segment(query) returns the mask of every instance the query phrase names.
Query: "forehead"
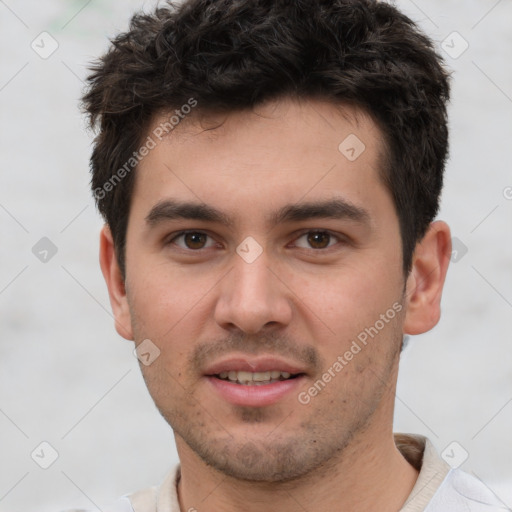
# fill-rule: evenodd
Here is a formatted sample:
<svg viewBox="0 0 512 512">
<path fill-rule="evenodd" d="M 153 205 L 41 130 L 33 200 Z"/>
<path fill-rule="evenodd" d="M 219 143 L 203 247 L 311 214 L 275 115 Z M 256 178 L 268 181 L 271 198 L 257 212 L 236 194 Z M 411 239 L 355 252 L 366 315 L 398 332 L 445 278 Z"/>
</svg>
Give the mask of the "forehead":
<svg viewBox="0 0 512 512">
<path fill-rule="evenodd" d="M 282 137 L 279 143 L 290 134 L 287 130 L 294 129 L 294 138 L 288 141 L 307 142 L 306 146 L 330 142 L 331 138 L 342 140 L 345 132 L 361 135 L 367 145 L 377 144 L 379 152 L 384 154 L 386 149 L 382 134 L 371 115 L 361 108 L 340 102 L 336 103 L 320 99 L 284 97 L 255 106 L 251 109 L 222 112 L 199 108 L 199 104 L 195 110 L 187 109 L 188 114 L 180 113 L 180 109 L 156 114 L 150 127 L 150 136 L 160 142 L 175 145 L 196 141 L 199 135 L 202 142 L 218 143 L 219 139 L 244 135 L 239 131 L 257 133 L 263 138 L 265 132 L 270 134 L 270 130 L 281 130 Z M 268 137 L 275 144 L 275 132 Z"/>
<path fill-rule="evenodd" d="M 250 111 L 238 111 L 225 114 L 200 111 L 200 105 L 188 116 L 182 116 L 177 124 L 176 117 L 170 122 L 173 113 L 155 117 L 148 135 L 157 144 L 137 167 L 134 199 L 154 204 L 170 195 L 226 207 L 231 206 L 256 211 L 269 205 L 275 210 L 280 200 L 287 203 L 328 197 L 340 193 L 352 194 L 352 203 L 363 198 L 365 189 L 381 187 L 380 168 L 385 147 L 381 131 L 368 114 L 353 107 L 314 99 L 304 100 L 281 99 L 257 107 Z"/>
</svg>

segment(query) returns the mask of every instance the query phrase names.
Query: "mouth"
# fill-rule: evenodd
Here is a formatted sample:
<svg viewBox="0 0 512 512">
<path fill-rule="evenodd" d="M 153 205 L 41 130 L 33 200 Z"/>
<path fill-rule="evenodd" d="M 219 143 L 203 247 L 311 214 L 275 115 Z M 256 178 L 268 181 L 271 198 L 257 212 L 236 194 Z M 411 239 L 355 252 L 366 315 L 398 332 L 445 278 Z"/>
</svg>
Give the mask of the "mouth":
<svg viewBox="0 0 512 512">
<path fill-rule="evenodd" d="M 245 386 L 262 386 L 294 379 L 306 374 L 302 373 L 297 373 L 293 374 L 285 371 L 275 370 L 259 372 L 239 371 L 232 370 L 230 371 L 225 371 L 209 376 L 224 381 Z"/>
<path fill-rule="evenodd" d="M 232 355 L 226 359 L 215 362 L 205 369 L 204 374 L 208 386 L 213 395 L 223 401 L 234 405 L 250 407 L 261 407 L 275 404 L 297 393 L 306 381 L 307 375 L 304 368 L 297 365 L 291 361 L 271 355 L 264 355 L 257 357 L 249 357 L 241 354 Z"/>
</svg>

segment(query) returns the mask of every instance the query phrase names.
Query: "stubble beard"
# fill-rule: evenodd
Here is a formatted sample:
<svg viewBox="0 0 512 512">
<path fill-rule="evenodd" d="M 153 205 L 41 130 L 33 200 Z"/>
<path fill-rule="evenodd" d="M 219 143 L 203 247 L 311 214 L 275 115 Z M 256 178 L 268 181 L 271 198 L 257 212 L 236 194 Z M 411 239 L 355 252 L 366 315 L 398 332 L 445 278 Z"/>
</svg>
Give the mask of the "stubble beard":
<svg viewBox="0 0 512 512">
<path fill-rule="evenodd" d="M 267 434 L 263 429 L 255 436 L 240 434 L 242 426 L 232 433 L 218 421 L 193 397 L 183 397 L 183 403 L 171 407 L 157 407 L 164 418 L 173 429 L 177 439 L 178 451 L 180 442 L 184 443 L 207 465 L 224 475 L 243 481 L 270 483 L 298 483 L 306 477 L 322 478 L 332 472 L 341 461 L 357 455 L 351 448 L 354 441 L 363 437 L 365 432 L 370 426 L 384 395 L 392 384 L 401 342 L 396 340 L 394 351 L 388 354 L 389 358 L 379 375 L 368 375 L 377 379 L 371 393 L 355 403 L 346 397 L 339 398 L 338 404 L 327 402 L 304 406 L 297 402 L 297 413 L 311 406 L 311 412 L 292 429 L 288 423 L 293 420 L 294 412 L 276 414 L 276 410 L 271 411 L 264 408 L 233 406 L 236 423 L 246 425 L 249 432 L 252 427 L 270 423 Z M 189 413 L 182 414 L 188 407 Z M 281 423 L 275 420 L 282 417 Z"/>
<path fill-rule="evenodd" d="M 355 440 L 363 437 L 365 432 L 372 424 L 372 420 L 386 392 L 395 388 L 397 367 L 403 338 L 401 321 L 397 318 L 390 328 L 389 339 L 375 341 L 389 344 L 384 363 L 377 374 L 372 368 L 353 370 L 352 377 L 361 374 L 363 379 L 375 379 L 370 392 L 361 397 L 340 396 L 336 403 L 317 397 L 308 405 L 304 406 L 297 401 L 296 409 L 290 412 L 280 411 L 276 403 L 275 409 L 233 406 L 238 431 L 232 433 L 222 423 L 222 418 L 217 418 L 190 393 L 169 378 L 171 372 L 165 368 L 156 369 L 165 358 L 159 358 L 148 368 L 141 366 L 143 377 L 160 413 L 175 433 L 179 453 L 181 444 L 185 444 L 205 464 L 223 475 L 242 481 L 269 483 L 290 483 L 293 487 L 305 479 L 322 478 L 335 470 L 340 461 L 356 456 L 351 448 Z M 261 429 L 257 436 L 240 435 L 241 425 L 248 429 L 269 422 L 268 433 Z M 302 415 L 304 408 L 311 408 L 308 416 L 295 423 L 293 429 L 288 426 L 296 413 Z M 133 323 L 134 333 L 141 334 L 136 321 Z"/>
</svg>

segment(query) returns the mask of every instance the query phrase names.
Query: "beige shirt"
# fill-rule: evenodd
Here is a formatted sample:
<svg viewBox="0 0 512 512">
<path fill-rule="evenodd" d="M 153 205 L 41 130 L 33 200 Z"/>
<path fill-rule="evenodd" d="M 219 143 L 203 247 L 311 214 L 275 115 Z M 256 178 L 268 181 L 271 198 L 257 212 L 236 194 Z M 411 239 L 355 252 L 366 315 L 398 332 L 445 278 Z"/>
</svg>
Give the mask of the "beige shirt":
<svg viewBox="0 0 512 512">
<path fill-rule="evenodd" d="M 407 500 L 399 512 L 423 512 L 447 475 L 451 468 L 444 460 L 440 458 L 430 441 L 424 437 L 416 435 L 395 434 L 395 443 L 400 451 L 409 463 L 419 470 L 419 476 Z M 168 474 L 161 485 L 139 491 L 127 496 L 134 512 L 186 512 L 180 510 L 177 491 L 177 487 L 180 477 L 180 467 L 178 463 Z M 108 510 L 104 512 L 130 512 L 128 502 L 126 508 L 120 506 Z"/>
</svg>

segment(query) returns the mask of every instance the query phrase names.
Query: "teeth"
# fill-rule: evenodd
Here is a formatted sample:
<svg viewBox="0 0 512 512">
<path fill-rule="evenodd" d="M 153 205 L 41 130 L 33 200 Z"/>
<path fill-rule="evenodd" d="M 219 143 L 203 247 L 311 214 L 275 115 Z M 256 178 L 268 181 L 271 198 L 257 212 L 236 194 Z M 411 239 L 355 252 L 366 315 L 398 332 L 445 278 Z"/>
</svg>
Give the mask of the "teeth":
<svg viewBox="0 0 512 512">
<path fill-rule="evenodd" d="M 258 372 L 236 371 L 224 371 L 219 374 L 219 378 L 240 384 L 251 385 L 255 385 L 266 384 L 290 378 L 291 374 L 287 372 L 275 371 Z"/>
<path fill-rule="evenodd" d="M 254 380 L 252 376 L 255 375 L 250 372 L 242 371 L 238 371 L 236 380 L 240 381 L 241 382 L 250 382 Z M 231 376 L 231 371 L 229 376 L 230 380 L 234 380 Z"/>
<path fill-rule="evenodd" d="M 252 377 L 253 381 L 260 382 L 268 381 L 272 379 L 278 379 L 280 376 L 280 372 L 276 371 L 267 371 L 265 372 L 253 372 Z"/>
</svg>

